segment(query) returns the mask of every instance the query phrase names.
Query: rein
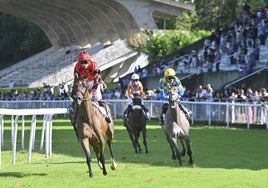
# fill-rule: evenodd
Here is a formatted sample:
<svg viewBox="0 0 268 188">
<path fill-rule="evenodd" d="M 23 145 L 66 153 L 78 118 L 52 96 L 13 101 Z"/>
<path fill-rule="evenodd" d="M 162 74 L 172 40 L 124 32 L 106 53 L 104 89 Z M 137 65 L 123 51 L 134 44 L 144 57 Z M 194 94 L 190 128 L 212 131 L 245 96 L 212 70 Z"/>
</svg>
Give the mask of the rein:
<svg viewBox="0 0 268 188">
<path fill-rule="evenodd" d="M 81 97 L 83 97 L 81 101 L 89 101 L 89 99 L 84 99 L 84 97 L 87 91 L 88 93 L 88 90 L 86 88 L 85 90 L 84 92 L 78 89 L 75 91 L 79 93 L 83 96 Z M 85 88 L 87 87 L 83 86 L 83 88 Z"/>
</svg>

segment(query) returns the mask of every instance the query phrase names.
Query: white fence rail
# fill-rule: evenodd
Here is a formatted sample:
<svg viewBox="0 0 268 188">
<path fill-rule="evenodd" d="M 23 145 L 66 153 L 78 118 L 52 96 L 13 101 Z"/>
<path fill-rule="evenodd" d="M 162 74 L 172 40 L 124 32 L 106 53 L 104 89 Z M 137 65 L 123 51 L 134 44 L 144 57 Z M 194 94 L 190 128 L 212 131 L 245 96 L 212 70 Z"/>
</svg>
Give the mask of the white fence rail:
<svg viewBox="0 0 268 188">
<path fill-rule="evenodd" d="M 234 123 L 246 124 L 249 129 L 251 124 L 258 124 L 262 125 L 266 124 L 268 130 L 268 109 L 267 104 L 259 103 L 244 103 L 210 102 L 200 102 L 182 101 L 181 103 L 190 109 L 193 113 L 191 119 L 193 125 L 196 121 L 200 121 L 207 122 L 209 126 L 214 122 L 224 122 L 228 126 Z M 73 102 L 69 100 L 38 101 L 34 100 L 35 101 L 0 101 L 0 108 L 13 109 L 27 109 L 50 108 L 65 108 Z M 109 102 L 112 113 L 115 118 L 121 118 L 127 106 L 127 100 L 117 100 L 106 100 Z M 153 100 L 145 100 L 144 102 L 149 110 L 150 116 L 152 118 L 158 118 L 161 111 L 162 106 L 165 101 Z"/>
<path fill-rule="evenodd" d="M 16 148 L 18 124 L 18 120 L 21 115 L 22 119 L 22 150 L 24 147 L 24 115 L 31 115 L 32 117 L 31 129 L 29 145 L 28 162 L 31 162 L 31 153 L 34 148 L 36 120 L 36 115 L 44 115 L 41 139 L 40 152 L 43 148 L 44 138 L 46 142 L 45 146 L 46 150 L 46 157 L 52 156 L 52 115 L 62 115 L 67 116 L 67 107 L 73 102 L 69 100 L 63 101 L 64 100 L 55 101 L 0 101 L 0 167 L 1 165 L 1 150 L 4 145 L 4 116 L 11 116 L 12 123 L 11 127 L 12 129 L 11 133 L 12 141 L 12 163 L 15 164 Z M 196 121 L 207 121 L 209 126 L 210 125 L 215 122 L 225 122 L 227 127 L 232 123 L 246 124 L 249 130 L 252 124 L 266 125 L 266 129 L 268 129 L 268 104 L 238 103 L 208 102 L 198 102 L 182 101 L 183 104 L 192 110 L 192 124 Z M 121 118 L 127 106 L 127 100 L 107 100 L 111 106 L 111 111 L 115 118 Z M 150 118 L 158 118 L 161 111 L 162 106 L 165 101 L 151 100 L 146 100 L 145 104 L 149 110 Z"/>
<path fill-rule="evenodd" d="M 67 108 L 59 108 L 41 109 L 43 108 L 35 109 L 12 109 L 0 108 L 0 167 L 2 163 L 1 151 L 4 146 L 4 116 L 6 115 L 11 116 L 11 134 L 12 156 L 12 164 L 15 164 L 16 160 L 17 140 L 18 126 L 18 122 L 20 115 L 22 119 L 21 138 L 21 148 L 24 149 L 24 135 L 25 125 L 24 116 L 32 116 L 31 126 L 30 131 L 30 136 L 28 154 L 28 163 L 31 159 L 32 150 L 34 150 L 35 137 L 36 129 L 36 115 L 43 115 L 43 122 L 41 139 L 40 143 L 40 151 L 42 151 L 44 142 L 45 140 L 45 148 L 46 158 L 52 155 L 52 116 L 55 114 L 67 114 Z"/>
</svg>

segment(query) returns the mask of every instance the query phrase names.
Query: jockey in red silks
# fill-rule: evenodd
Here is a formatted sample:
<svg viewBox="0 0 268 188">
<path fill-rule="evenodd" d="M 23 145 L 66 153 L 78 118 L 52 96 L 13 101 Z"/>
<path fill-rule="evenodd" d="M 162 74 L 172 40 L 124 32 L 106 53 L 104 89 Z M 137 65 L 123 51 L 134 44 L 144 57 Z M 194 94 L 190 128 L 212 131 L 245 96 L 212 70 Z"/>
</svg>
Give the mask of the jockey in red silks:
<svg viewBox="0 0 268 188">
<path fill-rule="evenodd" d="M 93 95 L 93 99 L 97 101 L 98 101 L 99 105 L 103 107 L 106 111 L 106 115 L 104 113 L 105 119 L 109 124 L 111 121 L 104 103 L 105 103 L 102 98 L 101 89 L 101 84 L 104 84 L 101 77 L 100 72 L 100 71 L 97 67 L 97 65 L 91 57 L 90 54 L 85 51 L 83 51 L 79 53 L 78 58 L 77 56 L 78 61 L 75 66 L 74 71 L 74 83 L 77 79 L 82 78 L 87 78 L 88 82 L 88 87 L 92 93 Z M 75 125 L 78 111 L 76 106 L 75 106 L 73 102 L 74 109 L 70 111 L 71 120 L 72 124 Z M 72 91 L 72 97 L 74 96 L 73 95 L 75 91 Z"/>
</svg>

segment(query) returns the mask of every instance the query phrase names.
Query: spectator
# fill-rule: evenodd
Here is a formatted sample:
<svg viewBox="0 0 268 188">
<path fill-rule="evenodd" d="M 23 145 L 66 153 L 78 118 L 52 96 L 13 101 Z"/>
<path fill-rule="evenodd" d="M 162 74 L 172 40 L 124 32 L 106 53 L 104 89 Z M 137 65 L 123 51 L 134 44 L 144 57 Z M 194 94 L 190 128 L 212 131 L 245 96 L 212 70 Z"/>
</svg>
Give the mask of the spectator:
<svg viewBox="0 0 268 188">
<path fill-rule="evenodd" d="M 249 88 L 247 90 L 246 97 L 247 97 L 249 102 L 256 102 L 258 100 L 258 96 L 256 96 L 256 94 L 251 90 L 253 89 Z"/>
<path fill-rule="evenodd" d="M 144 67 L 141 72 L 141 78 L 146 78 L 148 75 L 148 71 L 146 67 Z"/>
<path fill-rule="evenodd" d="M 220 50 L 218 49 L 216 49 L 214 63 L 215 61 L 216 72 L 219 72 L 220 70 L 221 56 Z"/>
<path fill-rule="evenodd" d="M 192 50 L 192 52 L 189 62 L 189 66 L 196 67 L 198 67 L 200 64 L 198 54 L 196 50 Z"/>
<path fill-rule="evenodd" d="M 206 92 L 204 96 L 205 100 L 208 102 L 213 102 L 214 101 L 213 96 L 213 90 L 211 86 L 211 84 L 207 84 L 206 88 Z"/>
<path fill-rule="evenodd" d="M 246 97 L 245 93 L 243 89 L 238 89 L 237 98 L 236 97 L 236 102 L 247 102 L 247 95 Z"/>
<path fill-rule="evenodd" d="M 195 99 L 196 97 L 196 101 L 203 101 L 205 98 L 206 90 L 202 88 L 204 87 L 201 85 L 199 85 L 198 90 L 197 88 Z"/>
<path fill-rule="evenodd" d="M 267 103 L 268 101 L 268 93 L 266 89 L 265 88 L 261 88 L 260 91 L 260 101 L 265 102 Z"/>
<path fill-rule="evenodd" d="M 213 70 L 213 65 L 215 61 L 215 50 L 211 48 L 208 50 L 207 59 L 207 72 L 212 72 Z"/>
<path fill-rule="evenodd" d="M 114 95 L 116 99 L 120 99 L 121 97 L 121 93 L 120 89 L 116 88 L 114 92 Z"/>
<path fill-rule="evenodd" d="M 9 88 L 13 88 L 14 86 L 15 85 L 13 80 L 11 80 L 8 85 Z"/>
</svg>

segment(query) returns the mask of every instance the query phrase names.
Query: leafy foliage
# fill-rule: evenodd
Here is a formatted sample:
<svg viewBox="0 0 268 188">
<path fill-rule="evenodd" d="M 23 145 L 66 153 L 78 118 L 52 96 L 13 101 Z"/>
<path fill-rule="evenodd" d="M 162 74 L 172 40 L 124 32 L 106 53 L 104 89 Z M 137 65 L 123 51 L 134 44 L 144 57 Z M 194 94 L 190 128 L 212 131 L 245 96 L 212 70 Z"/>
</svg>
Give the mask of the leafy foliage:
<svg viewBox="0 0 268 188">
<path fill-rule="evenodd" d="M 161 32 L 152 38 L 148 44 L 147 48 L 146 49 L 146 53 L 148 54 L 150 63 L 151 62 L 156 61 L 163 57 L 173 53 L 205 37 L 209 35 L 211 33 L 204 31 L 196 31 L 192 32 L 188 31 L 174 30 L 176 31 L 171 31 Z"/>
<path fill-rule="evenodd" d="M 252 11 L 256 10 L 259 7 L 263 7 L 265 3 L 261 0 L 253 0 L 255 1 L 247 0 L 197 0 L 195 1 L 197 20 L 198 18 L 198 22 L 195 23 L 195 28 L 198 29 L 212 30 L 216 28 L 220 28 L 221 29 L 225 28 L 231 23 L 242 13 L 243 9 L 243 3 L 246 2 L 250 5 Z"/>
<path fill-rule="evenodd" d="M 16 17 L 0 13 L 0 70 L 15 63 L 21 60 L 31 56 L 41 51 L 50 47 L 51 46 L 50 42 L 47 37 L 44 33 L 39 27 L 28 21 L 21 18 L 16 18 Z"/>
</svg>

